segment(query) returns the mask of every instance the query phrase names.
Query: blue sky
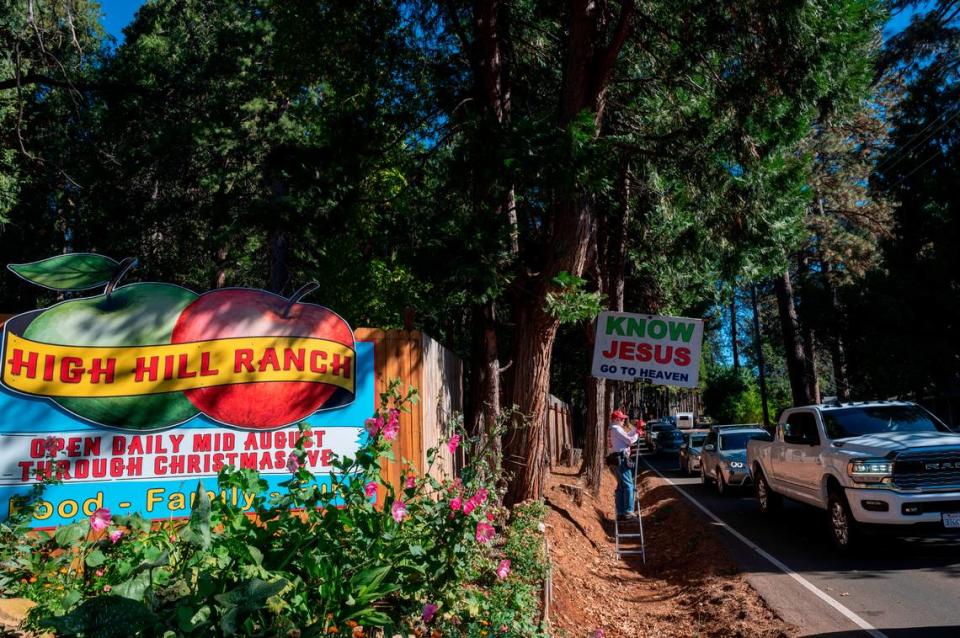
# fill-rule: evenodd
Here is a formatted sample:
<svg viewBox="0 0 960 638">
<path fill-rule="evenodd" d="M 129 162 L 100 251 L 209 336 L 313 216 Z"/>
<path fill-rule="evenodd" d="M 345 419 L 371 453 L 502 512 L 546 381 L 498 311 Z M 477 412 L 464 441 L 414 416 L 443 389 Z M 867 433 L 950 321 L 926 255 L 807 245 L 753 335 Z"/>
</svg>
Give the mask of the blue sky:
<svg viewBox="0 0 960 638">
<path fill-rule="evenodd" d="M 140 0 L 100 0 L 103 16 L 103 21 L 104 27 L 108 33 L 114 36 L 118 39 L 122 39 L 122 29 L 130 23 L 136 10 L 144 3 Z"/>
<path fill-rule="evenodd" d="M 122 39 L 122 29 L 130 23 L 136 10 L 143 4 L 143 0 L 101 0 L 101 5 L 104 15 L 103 21 L 106 31 L 118 39 Z M 903 29 L 909 22 L 913 14 L 913 11 L 903 11 L 891 18 L 884 30 L 884 38 L 887 38 Z M 925 9 L 936 3 L 931 0 L 920 7 Z"/>
</svg>

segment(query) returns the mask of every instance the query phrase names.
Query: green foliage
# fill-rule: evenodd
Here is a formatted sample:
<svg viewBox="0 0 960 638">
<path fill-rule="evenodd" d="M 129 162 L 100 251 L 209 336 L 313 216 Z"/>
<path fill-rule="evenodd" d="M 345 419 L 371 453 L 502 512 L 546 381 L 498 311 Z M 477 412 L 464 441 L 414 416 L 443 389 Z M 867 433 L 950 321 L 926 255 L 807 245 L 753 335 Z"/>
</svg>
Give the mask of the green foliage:
<svg viewBox="0 0 960 638">
<path fill-rule="evenodd" d="M 367 423 L 367 439 L 354 458 L 333 458 L 329 483 L 303 466 L 307 437 L 302 437 L 288 459 L 291 474 L 281 493 L 265 495 L 266 483 L 253 471 L 224 467 L 219 476 L 219 489 L 255 494 L 253 515 L 197 487 L 189 521 L 151 525 L 138 516 L 113 517 L 102 509 L 89 519 L 58 528 L 53 535 L 25 532 L 30 507 L 23 508 L 14 534 L 4 530 L 0 551 L 3 562 L 2 594 L 27 597 L 38 603 L 29 617 L 33 626 L 55 629 L 61 636 L 142 635 L 286 636 L 291 630 L 306 635 L 352 635 L 355 628 L 382 628 L 391 632 L 428 631 L 443 626 L 446 635 L 478 635 L 480 623 L 493 620 L 510 628 L 510 636 L 539 636 L 536 611 L 544 560 L 537 523 L 543 516 L 542 504 L 517 509 L 509 526 L 480 465 L 468 464 L 456 480 L 436 478 L 432 466 L 435 450 L 427 452 L 432 465 L 421 476 L 408 469 L 408 480 L 398 487 L 381 482 L 381 462 L 391 456 L 400 413 L 418 398 L 414 387 L 401 394 L 400 381 L 393 381 L 382 397 L 382 408 Z M 504 558 L 514 561 L 514 572 L 502 579 L 494 572 Z M 459 441 L 471 455 L 479 442 L 459 432 Z M 421 617 L 426 604 L 437 606 L 436 618 L 426 621 Z M 368 494 L 370 489 L 380 490 L 379 506 Z M 505 528 L 505 534 L 496 535 L 494 525 Z M 488 525 L 491 538 L 479 535 Z"/>
<path fill-rule="evenodd" d="M 762 410 L 760 396 L 754 381 L 744 370 L 736 370 L 732 368 L 713 368 L 707 378 L 702 395 L 705 411 L 716 423 L 723 424 L 762 423 Z"/>
<path fill-rule="evenodd" d="M 586 281 L 582 278 L 573 276 L 566 272 L 562 272 L 553 279 L 554 290 L 546 294 L 546 307 L 549 314 L 559 319 L 562 324 L 576 323 L 594 318 L 603 310 L 603 295 L 585 290 Z"/>
</svg>

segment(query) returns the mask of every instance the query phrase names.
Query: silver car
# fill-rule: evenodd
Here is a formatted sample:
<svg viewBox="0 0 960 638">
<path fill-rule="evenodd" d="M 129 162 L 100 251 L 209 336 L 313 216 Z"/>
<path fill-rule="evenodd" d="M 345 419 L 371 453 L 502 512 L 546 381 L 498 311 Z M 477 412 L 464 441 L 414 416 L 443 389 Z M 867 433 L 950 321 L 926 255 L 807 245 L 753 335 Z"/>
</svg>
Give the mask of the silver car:
<svg viewBox="0 0 960 638">
<path fill-rule="evenodd" d="M 770 439 L 769 433 L 762 428 L 745 426 L 732 427 L 714 426 L 705 439 L 700 456 L 700 471 L 702 483 L 706 485 L 711 482 L 715 482 L 718 494 L 725 495 L 730 487 L 750 485 L 752 481 L 750 472 L 746 462 L 746 452 L 747 442 L 753 438 Z"/>
<path fill-rule="evenodd" d="M 679 467 L 689 476 L 700 470 L 700 457 L 701 449 L 709 432 L 708 430 L 691 430 L 683 433 L 683 441 L 679 453 Z"/>
</svg>

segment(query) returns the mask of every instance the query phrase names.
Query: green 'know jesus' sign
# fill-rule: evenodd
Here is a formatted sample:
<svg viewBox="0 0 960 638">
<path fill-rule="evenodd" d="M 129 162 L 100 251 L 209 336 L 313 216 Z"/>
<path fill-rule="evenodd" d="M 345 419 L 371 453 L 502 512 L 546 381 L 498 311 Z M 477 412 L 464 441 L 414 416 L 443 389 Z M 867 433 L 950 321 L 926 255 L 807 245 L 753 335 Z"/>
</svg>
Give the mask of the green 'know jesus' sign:
<svg viewBox="0 0 960 638">
<path fill-rule="evenodd" d="M 698 319 L 613 312 L 604 312 L 598 317 L 592 369 L 592 376 L 620 380 L 648 379 L 655 384 L 685 387 L 696 387 L 698 383 L 700 357 L 703 332 L 703 321 Z"/>
</svg>

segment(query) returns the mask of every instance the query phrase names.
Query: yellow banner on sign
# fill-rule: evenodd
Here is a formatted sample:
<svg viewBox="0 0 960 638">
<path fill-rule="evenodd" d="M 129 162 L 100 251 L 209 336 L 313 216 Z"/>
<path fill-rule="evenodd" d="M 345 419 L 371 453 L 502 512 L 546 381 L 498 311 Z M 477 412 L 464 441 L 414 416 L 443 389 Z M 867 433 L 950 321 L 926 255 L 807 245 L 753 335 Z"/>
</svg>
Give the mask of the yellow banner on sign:
<svg viewBox="0 0 960 638">
<path fill-rule="evenodd" d="M 103 397 L 132 396 L 180 391 L 215 386 L 263 382 L 309 382 L 330 384 L 353 392 L 355 380 L 355 353 L 352 347 L 334 341 L 309 337 L 242 337 L 164 345 L 103 347 L 54 345 L 33 341 L 6 331 L 4 340 L 2 378 L 3 384 L 12 389 L 27 394 L 49 397 Z"/>
</svg>

